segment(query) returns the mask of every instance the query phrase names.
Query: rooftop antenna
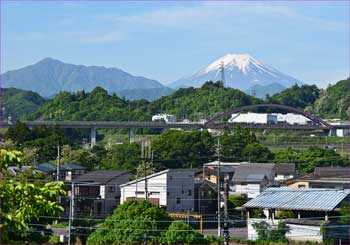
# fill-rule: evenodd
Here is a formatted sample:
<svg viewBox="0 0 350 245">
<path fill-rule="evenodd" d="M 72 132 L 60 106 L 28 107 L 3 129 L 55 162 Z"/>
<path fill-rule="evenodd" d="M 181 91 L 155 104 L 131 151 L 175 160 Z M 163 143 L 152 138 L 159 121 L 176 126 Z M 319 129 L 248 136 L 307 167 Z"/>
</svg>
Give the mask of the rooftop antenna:
<svg viewBox="0 0 350 245">
<path fill-rule="evenodd" d="M 222 60 L 220 63 L 221 80 L 223 84 L 224 87 L 225 85 L 225 78 L 224 67 L 224 63 Z"/>
</svg>

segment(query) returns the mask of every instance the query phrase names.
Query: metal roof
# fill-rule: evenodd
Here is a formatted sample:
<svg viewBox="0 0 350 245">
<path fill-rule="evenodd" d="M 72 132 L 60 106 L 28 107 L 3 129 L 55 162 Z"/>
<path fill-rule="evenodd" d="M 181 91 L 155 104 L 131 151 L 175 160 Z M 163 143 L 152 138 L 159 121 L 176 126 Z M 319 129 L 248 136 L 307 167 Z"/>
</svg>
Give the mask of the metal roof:
<svg viewBox="0 0 350 245">
<path fill-rule="evenodd" d="M 349 191 L 342 190 L 326 189 L 312 189 L 314 188 L 306 189 L 300 189 L 290 188 L 284 187 L 286 188 L 268 188 L 262 193 L 260 195 L 244 204 L 243 207 L 248 208 L 262 208 L 282 210 L 296 210 L 319 211 L 330 211 L 336 208 L 342 200 L 346 198 L 350 193 Z"/>
</svg>

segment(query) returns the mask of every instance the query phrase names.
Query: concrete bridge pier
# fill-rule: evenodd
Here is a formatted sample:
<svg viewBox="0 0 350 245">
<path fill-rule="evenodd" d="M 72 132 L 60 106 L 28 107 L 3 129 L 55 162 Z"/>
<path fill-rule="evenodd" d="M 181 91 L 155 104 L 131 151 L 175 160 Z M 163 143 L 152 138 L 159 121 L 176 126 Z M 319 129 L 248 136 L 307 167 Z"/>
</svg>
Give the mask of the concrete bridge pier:
<svg viewBox="0 0 350 245">
<path fill-rule="evenodd" d="M 91 132 L 90 135 L 91 139 L 90 143 L 91 141 L 90 145 L 91 149 L 96 145 L 96 128 L 91 128 Z"/>
<path fill-rule="evenodd" d="M 131 127 L 129 130 L 129 143 L 131 143 L 135 141 L 135 128 Z"/>
<path fill-rule="evenodd" d="M 327 136 L 337 136 L 337 129 L 331 128 L 332 129 L 328 129 L 324 130 L 324 134 Z"/>
</svg>

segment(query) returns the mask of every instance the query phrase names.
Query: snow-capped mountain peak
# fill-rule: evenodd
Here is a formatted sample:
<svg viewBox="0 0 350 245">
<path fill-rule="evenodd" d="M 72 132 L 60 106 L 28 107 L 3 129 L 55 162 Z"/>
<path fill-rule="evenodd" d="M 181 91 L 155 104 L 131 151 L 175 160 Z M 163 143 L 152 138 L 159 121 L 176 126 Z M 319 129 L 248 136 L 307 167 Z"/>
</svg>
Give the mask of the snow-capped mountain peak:
<svg viewBox="0 0 350 245">
<path fill-rule="evenodd" d="M 249 65 L 253 63 L 259 64 L 259 62 L 251 56 L 247 54 L 227 54 L 218 59 L 206 67 L 205 69 L 201 70 L 203 73 L 207 73 L 211 71 L 220 69 L 222 63 L 224 66 L 227 69 L 233 70 L 236 67 L 243 72 L 246 73 Z"/>
<path fill-rule="evenodd" d="M 254 85 L 267 85 L 277 83 L 285 87 L 288 87 L 296 83 L 302 84 L 302 82 L 290 76 L 286 75 L 256 59 L 252 56 L 248 54 L 226 54 L 193 74 L 178 80 L 169 85 L 174 88 L 181 87 L 189 87 L 187 86 L 200 87 L 205 82 L 210 80 L 215 81 L 220 80 L 221 78 L 220 72 L 222 64 L 224 65 L 225 77 L 225 85 L 231 87 L 243 90 L 245 90 Z"/>
</svg>

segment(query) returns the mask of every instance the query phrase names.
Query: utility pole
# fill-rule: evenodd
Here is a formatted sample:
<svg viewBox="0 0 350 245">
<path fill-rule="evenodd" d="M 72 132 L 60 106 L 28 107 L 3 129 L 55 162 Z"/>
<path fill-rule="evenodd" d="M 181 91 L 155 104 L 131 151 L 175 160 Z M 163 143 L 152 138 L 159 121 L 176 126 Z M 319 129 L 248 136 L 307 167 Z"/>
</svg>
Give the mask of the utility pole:
<svg viewBox="0 0 350 245">
<path fill-rule="evenodd" d="M 221 172 L 220 170 L 221 166 L 220 159 L 220 147 L 221 149 L 220 142 L 220 138 L 218 138 L 218 146 L 217 150 L 218 160 L 217 177 L 217 191 L 218 207 L 217 211 L 218 217 L 218 236 L 220 239 L 221 235 L 221 206 L 220 208 L 221 202 L 221 187 L 220 176 Z"/>
<path fill-rule="evenodd" d="M 144 173 L 145 191 L 145 200 L 148 200 L 148 188 L 147 171 L 147 164 L 150 160 L 153 161 L 153 152 L 151 152 L 151 146 L 150 142 L 143 142 L 142 140 L 142 146 L 141 155 L 142 161 L 144 168 Z"/>
<path fill-rule="evenodd" d="M 227 210 L 228 202 L 228 196 L 229 192 L 228 183 L 229 179 L 225 177 L 224 184 L 224 220 L 224 244 L 227 245 L 229 244 L 229 238 L 230 240 L 229 232 L 228 215 L 228 208 Z"/>
<path fill-rule="evenodd" d="M 57 146 L 57 166 L 56 177 L 56 181 L 57 181 L 61 180 L 59 179 L 60 173 L 60 145 L 58 141 Z"/>
<path fill-rule="evenodd" d="M 71 192 L 70 201 L 69 218 L 69 224 L 68 229 L 69 227 L 68 236 L 68 245 L 72 244 L 71 243 L 71 236 L 72 224 L 74 217 L 74 204 L 75 186 L 73 182 L 72 181 L 71 188 L 72 189 Z"/>
</svg>

